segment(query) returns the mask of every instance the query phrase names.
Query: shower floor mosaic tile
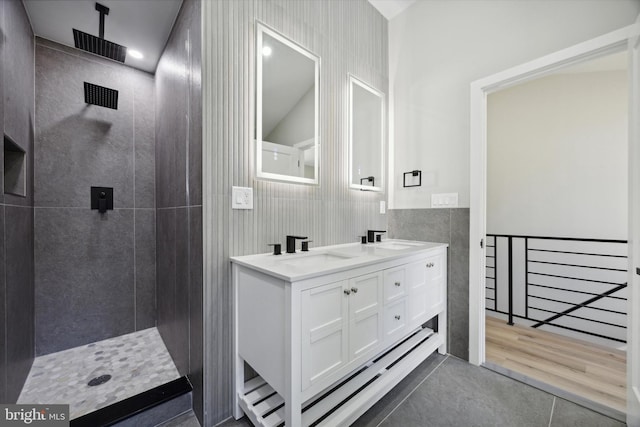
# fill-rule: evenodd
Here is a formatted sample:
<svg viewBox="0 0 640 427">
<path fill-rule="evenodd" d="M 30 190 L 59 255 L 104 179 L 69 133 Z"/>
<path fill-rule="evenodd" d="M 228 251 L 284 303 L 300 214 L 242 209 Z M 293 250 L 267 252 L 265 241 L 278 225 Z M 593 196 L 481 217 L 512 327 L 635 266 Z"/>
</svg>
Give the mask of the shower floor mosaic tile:
<svg viewBox="0 0 640 427">
<path fill-rule="evenodd" d="M 34 362 L 17 403 L 44 404 L 70 404 L 70 418 L 73 419 L 155 387 L 180 377 L 178 372 L 156 327 L 39 357 Z M 87 385 L 91 380 L 110 374 L 110 379 L 95 386 Z"/>
</svg>

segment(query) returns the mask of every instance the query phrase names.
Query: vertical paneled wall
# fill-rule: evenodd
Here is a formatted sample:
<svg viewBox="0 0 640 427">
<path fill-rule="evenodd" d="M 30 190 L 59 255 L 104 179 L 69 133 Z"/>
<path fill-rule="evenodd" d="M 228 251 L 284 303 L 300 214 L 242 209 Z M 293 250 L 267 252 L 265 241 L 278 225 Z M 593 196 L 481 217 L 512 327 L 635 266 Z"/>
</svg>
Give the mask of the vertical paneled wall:
<svg viewBox="0 0 640 427">
<path fill-rule="evenodd" d="M 4 171 L 12 166 L 5 164 L 4 150 L 0 150 L 0 244 L 0 402 L 16 402 L 34 358 L 34 342 L 33 207 L 34 73 L 34 36 L 25 10 L 21 1 L 17 0 L 0 1 L 0 133 L 4 138 L 4 142 L 17 146 L 25 153 L 22 161 L 24 184 L 19 186 L 23 195 L 4 193 Z"/>
<path fill-rule="evenodd" d="M 386 229 L 386 216 L 379 214 L 379 200 L 385 200 L 386 194 L 349 190 L 348 182 L 348 74 L 351 73 L 385 93 L 388 87 L 387 21 L 365 0 L 336 1 L 314 0 L 225 0 L 203 3 L 203 42 L 204 174 L 205 304 L 205 424 L 210 425 L 231 415 L 232 377 L 231 331 L 230 256 L 266 252 L 268 243 L 283 242 L 286 234 L 308 235 L 316 246 L 353 242 L 369 228 Z M 255 180 L 255 38 L 256 20 L 263 22 L 321 57 L 320 87 L 320 186 L 308 186 Z M 254 193 L 254 210 L 232 210 L 230 206 L 231 186 L 253 187 Z"/>
<path fill-rule="evenodd" d="M 157 182 L 157 254 L 158 276 L 157 286 L 158 308 L 158 328 L 169 351 L 180 373 L 188 376 L 194 388 L 193 405 L 196 414 L 202 420 L 202 170 L 202 113 L 200 65 L 201 15 L 200 0 L 185 0 L 182 6 L 156 71 L 157 113 L 157 143 L 156 160 Z"/>
<path fill-rule="evenodd" d="M 153 76 L 82 51 L 38 38 L 36 46 L 35 230 L 36 352 L 41 355 L 155 326 L 155 120 Z M 84 104 L 84 81 L 119 90 L 118 110 Z M 90 186 L 114 187 L 114 209 L 102 214 L 90 208 Z"/>
</svg>

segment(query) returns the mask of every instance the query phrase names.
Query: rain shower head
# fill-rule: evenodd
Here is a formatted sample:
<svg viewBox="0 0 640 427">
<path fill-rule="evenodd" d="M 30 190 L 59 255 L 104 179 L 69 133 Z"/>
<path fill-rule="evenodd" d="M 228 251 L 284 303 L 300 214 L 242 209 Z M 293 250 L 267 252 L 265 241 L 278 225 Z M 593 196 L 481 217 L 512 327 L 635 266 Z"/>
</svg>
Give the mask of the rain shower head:
<svg viewBox="0 0 640 427">
<path fill-rule="evenodd" d="M 109 8 L 98 3 L 96 3 L 95 8 L 100 13 L 99 37 L 80 31 L 74 28 L 73 31 L 75 47 L 86 51 L 124 63 L 126 58 L 127 48 L 120 45 L 104 39 L 104 27 L 105 15 L 109 15 Z"/>
<path fill-rule="evenodd" d="M 86 82 L 84 82 L 84 87 L 85 103 L 100 106 L 117 110 L 118 102 L 118 91 L 116 90 Z"/>
<path fill-rule="evenodd" d="M 81 31 L 73 28 L 75 47 L 86 51 L 124 63 L 126 58 L 127 48 L 123 46 Z"/>
</svg>

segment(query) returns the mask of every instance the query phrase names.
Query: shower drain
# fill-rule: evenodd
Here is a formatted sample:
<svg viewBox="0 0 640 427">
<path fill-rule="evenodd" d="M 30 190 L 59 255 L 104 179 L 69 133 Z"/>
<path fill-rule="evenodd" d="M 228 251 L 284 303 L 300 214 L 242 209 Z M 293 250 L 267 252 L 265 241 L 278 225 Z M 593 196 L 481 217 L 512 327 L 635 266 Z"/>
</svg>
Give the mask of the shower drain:
<svg viewBox="0 0 640 427">
<path fill-rule="evenodd" d="M 105 383 L 111 379 L 111 375 L 102 375 L 100 376 L 92 379 L 88 382 L 88 386 L 97 386 Z"/>
</svg>

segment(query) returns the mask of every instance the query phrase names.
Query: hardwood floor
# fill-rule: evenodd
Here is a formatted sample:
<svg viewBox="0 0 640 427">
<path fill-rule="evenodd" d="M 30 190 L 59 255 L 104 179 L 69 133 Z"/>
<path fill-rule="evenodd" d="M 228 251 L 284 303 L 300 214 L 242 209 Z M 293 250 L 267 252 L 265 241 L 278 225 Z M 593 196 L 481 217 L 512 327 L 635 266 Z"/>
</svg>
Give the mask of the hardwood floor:
<svg viewBox="0 0 640 427">
<path fill-rule="evenodd" d="M 486 360 L 510 370 L 622 412 L 626 412 L 626 352 L 540 330 L 518 325 L 508 326 L 504 320 L 486 316 Z"/>
</svg>

